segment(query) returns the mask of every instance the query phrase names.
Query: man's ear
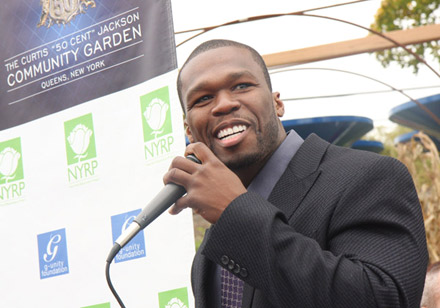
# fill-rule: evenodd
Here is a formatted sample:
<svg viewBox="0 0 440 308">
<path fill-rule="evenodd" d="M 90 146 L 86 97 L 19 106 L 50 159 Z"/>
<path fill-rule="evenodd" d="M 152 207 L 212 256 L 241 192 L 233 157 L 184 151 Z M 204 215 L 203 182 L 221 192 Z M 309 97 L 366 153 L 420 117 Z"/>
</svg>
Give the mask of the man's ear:
<svg viewBox="0 0 440 308">
<path fill-rule="evenodd" d="M 273 97 L 273 101 L 275 110 L 278 117 L 282 117 L 283 116 L 285 111 L 284 108 L 284 104 L 282 100 L 280 98 L 280 93 L 278 92 L 274 92 L 272 93 Z"/>
<path fill-rule="evenodd" d="M 186 121 L 187 120 L 184 120 L 184 124 L 185 132 L 187 136 L 190 143 L 193 143 L 194 141 L 191 131 Z"/>
</svg>

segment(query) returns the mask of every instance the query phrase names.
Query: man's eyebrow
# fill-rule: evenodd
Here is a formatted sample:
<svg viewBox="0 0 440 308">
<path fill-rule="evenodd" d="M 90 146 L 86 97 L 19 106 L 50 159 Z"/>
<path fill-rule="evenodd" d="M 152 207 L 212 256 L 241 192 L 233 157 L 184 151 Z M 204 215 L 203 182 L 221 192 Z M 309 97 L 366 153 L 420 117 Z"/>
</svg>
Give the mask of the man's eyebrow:
<svg viewBox="0 0 440 308">
<path fill-rule="evenodd" d="M 229 82 L 233 82 L 243 77 L 250 77 L 254 79 L 256 79 L 256 77 L 250 71 L 244 70 L 245 71 L 232 72 L 227 75 L 225 79 Z M 188 98 L 200 91 L 204 91 L 210 87 L 210 82 L 208 81 L 202 81 L 190 90 L 188 92 L 186 96 L 186 98 Z"/>
<path fill-rule="evenodd" d="M 243 70 L 245 71 L 233 72 L 228 75 L 228 78 L 232 81 L 236 80 L 242 77 L 251 77 L 255 79 L 256 78 L 253 73 L 249 72 L 251 71 Z"/>
</svg>

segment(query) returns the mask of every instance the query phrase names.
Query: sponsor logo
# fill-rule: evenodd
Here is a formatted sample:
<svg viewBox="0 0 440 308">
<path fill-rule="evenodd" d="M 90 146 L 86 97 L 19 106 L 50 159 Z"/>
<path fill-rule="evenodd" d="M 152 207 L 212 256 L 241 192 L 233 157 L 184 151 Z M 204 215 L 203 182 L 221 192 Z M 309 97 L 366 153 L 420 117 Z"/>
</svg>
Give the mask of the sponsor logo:
<svg viewBox="0 0 440 308">
<path fill-rule="evenodd" d="M 108 308 L 112 307 L 110 305 L 110 303 L 101 303 L 103 304 L 98 304 L 89 306 L 81 307 L 84 308 Z"/>
<path fill-rule="evenodd" d="M 40 273 L 40 279 L 44 279 L 69 273 L 69 270 L 67 254 L 67 246 L 65 229 L 59 229 L 59 230 L 48 232 L 43 234 L 37 235 L 39 255 Z"/>
<path fill-rule="evenodd" d="M 68 168 L 67 172 L 69 184 L 83 183 L 96 178 L 96 170 L 98 166 L 94 133 L 92 114 L 86 114 L 86 115 L 67 121 L 64 124 L 66 151 Z"/>
<path fill-rule="evenodd" d="M 47 25 L 48 28 L 54 24 L 67 24 L 75 18 L 75 16 L 81 13 L 85 13 L 85 11 L 89 6 L 93 8 L 97 6 L 94 0 L 40 0 L 40 4 L 42 8 L 42 12 L 39 23 L 36 26 L 39 27 Z"/>
<path fill-rule="evenodd" d="M 115 257 L 115 263 L 122 262 L 146 256 L 145 250 L 145 246 L 144 233 L 140 232 L 122 248 Z M 141 209 L 133 211 L 116 215 L 111 217 L 113 242 L 124 232 L 132 222 L 141 211 Z"/>
<path fill-rule="evenodd" d="M 150 164 L 167 158 L 173 156 L 174 135 L 173 134 L 171 112 L 168 87 L 164 87 L 140 97 L 142 120 L 143 127 L 144 145 L 145 158 Z"/>
<path fill-rule="evenodd" d="M 188 298 L 188 292 L 186 287 L 183 288 L 177 289 L 176 289 L 163 292 L 159 293 L 159 307 L 162 308 L 187 308 L 189 307 Z"/>
<path fill-rule="evenodd" d="M 23 157 L 21 147 L 21 142 L 20 138 L 17 138 L 6 141 L 0 143 L 0 204 L 15 202 L 23 199 L 23 192 L 25 188 L 23 168 Z"/>
</svg>

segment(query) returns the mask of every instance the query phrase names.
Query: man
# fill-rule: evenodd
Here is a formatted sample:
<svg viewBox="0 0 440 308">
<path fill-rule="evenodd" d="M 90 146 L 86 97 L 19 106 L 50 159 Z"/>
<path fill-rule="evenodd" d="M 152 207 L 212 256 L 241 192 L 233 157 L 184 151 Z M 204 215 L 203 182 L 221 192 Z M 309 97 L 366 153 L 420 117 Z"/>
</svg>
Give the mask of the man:
<svg viewBox="0 0 440 308">
<path fill-rule="evenodd" d="M 430 266 L 427 272 L 424 289 L 421 302 L 421 308 L 440 308 L 440 260 Z"/>
<path fill-rule="evenodd" d="M 284 106 L 278 92 L 272 92 L 269 75 L 260 55 L 250 47 L 232 41 L 214 40 L 202 44 L 190 56 L 179 73 L 178 84 L 179 97 L 186 110 L 186 132 L 191 143 L 186 150 L 186 155 L 193 154 L 201 160 L 200 165 L 182 157 L 175 158 L 164 178 L 164 183 L 173 182 L 186 187 L 187 195 L 179 199 L 169 211 L 174 215 L 186 208 L 191 208 L 212 224 L 195 257 L 192 272 L 192 284 L 197 308 L 230 307 L 262 308 L 275 307 L 345 307 L 349 308 L 374 307 L 418 307 L 422 293 L 427 257 L 424 227 L 419 203 L 412 181 L 404 166 L 392 158 L 330 145 L 313 134 L 303 141 L 293 130 L 286 135 L 279 117 L 283 116 Z"/>
</svg>

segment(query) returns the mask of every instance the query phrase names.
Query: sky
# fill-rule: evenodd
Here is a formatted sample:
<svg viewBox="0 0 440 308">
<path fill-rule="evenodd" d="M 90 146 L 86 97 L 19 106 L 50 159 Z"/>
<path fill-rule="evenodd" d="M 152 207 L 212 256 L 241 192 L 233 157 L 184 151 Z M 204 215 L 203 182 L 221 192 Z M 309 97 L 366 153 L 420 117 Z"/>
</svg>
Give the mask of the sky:
<svg viewBox="0 0 440 308">
<path fill-rule="evenodd" d="M 388 119 L 392 108 L 410 100 L 399 92 L 391 92 L 376 94 L 351 95 L 342 97 L 312 98 L 318 96 L 325 96 L 351 93 L 390 90 L 390 88 L 380 83 L 348 73 L 333 71 L 335 69 L 365 75 L 399 89 L 405 89 L 419 87 L 433 87 L 426 89 L 404 91 L 413 98 L 418 99 L 440 93 L 440 79 L 425 66 L 421 67 L 418 74 L 414 74 L 412 68 L 400 68 L 396 63 L 384 69 L 374 54 L 361 54 L 341 58 L 287 67 L 287 71 L 270 71 L 274 91 L 278 91 L 284 101 L 286 112 L 282 120 L 341 115 L 367 117 L 373 120 L 375 127 L 382 126 L 393 128 L 395 124 Z M 217 38 L 234 40 L 250 45 L 263 55 L 365 37 L 369 31 L 350 25 L 321 18 L 301 16 L 285 16 L 221 27 L 203 34 L 177 47 L 178 66 L 180 67 L 193 49 L 204 41 Z M 269 1 L 255 0 L 224 0 L 220 1 L 202 0 L 171 0 L 175 32 L 222 24 L 231 21 L 259 15 L 286 13 L 325 6 L 349 1 L 337 1 L 315 0 L 303 1 L 273 0 Z M 371 0 L 363 2 L 310 12 L 310 14 L 331 16 L 361 25 L 369 28 L 380 5 L 381 0 Z M 177 45 L 198 32 L 183 34 L 176 34 Z M 439 71 L 439 65 L 432 60 L 426 59 L 435 70 Z"/>
</svg>

